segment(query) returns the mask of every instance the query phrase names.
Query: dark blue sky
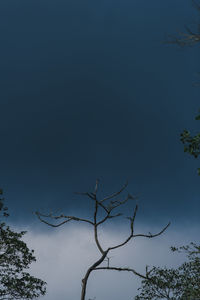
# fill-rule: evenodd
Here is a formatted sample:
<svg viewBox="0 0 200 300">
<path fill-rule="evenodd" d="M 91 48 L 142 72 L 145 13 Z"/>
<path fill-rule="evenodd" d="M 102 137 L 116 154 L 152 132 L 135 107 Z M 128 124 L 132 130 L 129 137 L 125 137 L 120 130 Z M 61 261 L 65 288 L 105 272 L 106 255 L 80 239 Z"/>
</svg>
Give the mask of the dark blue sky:
<svg viewBox="0 0 200 300">
<path fill-rule="evenodd" d="M 28 223 L 34 219 L 31 212 L 37 209 L 82 213 L 88 213 L 83 200 L 74 196 L 73 191 L 86 191 L 94 186 L 95 179 L 99 178 L 106 193 L 117 190 L 128 178 L 129 182 L 128 191 L 139 196 L 140 210 L 139 217 L 143 222 L 164 223 L 169 220 L 180 225 L 184 221 L 199 223 L 199 201 L 200 185 L 196 170 L 199 165 L 197 160 L 183 153 L 183 147 L 179 140 L 180 133 L 184 128 L 199 131 L 199 123 L 193 120 L 199 108 L 199 89 L 191 85 L 199 79 L 196 73 L 200 71 L 199 46 L 182 49 L 174 45 L 166 45 L 162 43 L 168 34 L 173 34 L 184 29 L 185 24 L 189 25 L 198 20 L 198 16 L 190 1 L 169 0 L 165 1 L 123 0 L 90 1 L 74 0 L 41 0 L 0 0 L 0 11 L 1 45 L 0 50 L 0 106 L 1 110 L 0 125 L 1 149 L 0 148 L 1 182 L 13 220 L 23 223 Z"/>
</svg>

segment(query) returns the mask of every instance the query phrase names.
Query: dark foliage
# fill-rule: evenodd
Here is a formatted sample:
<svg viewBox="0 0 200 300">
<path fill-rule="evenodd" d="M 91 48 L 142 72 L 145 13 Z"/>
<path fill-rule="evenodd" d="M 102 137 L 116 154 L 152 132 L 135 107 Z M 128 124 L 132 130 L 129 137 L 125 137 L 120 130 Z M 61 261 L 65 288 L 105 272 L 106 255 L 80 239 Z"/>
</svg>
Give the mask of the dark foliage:
<svg viewBox="0 0 200 300">
<path fill-rule="evenodd" d="M 0 225 L 0 299 L 3 300 L 7 299 L 11 300 L 18 299 L 33 299 L 40 296 L 40 295 L 44 295 L 46 291 L 45 287 L 46 283 L 40 279 L 31 276 L 28 272 L 24 271 L 29 268 L 30 264 L 37 259 L 33 256 L 34 251 L 29 249 L 24 241 L 22 241 L 22 238 L 26 232 L 22 231 L 18 233 L 11 230 L 9 226 L 7 226 L 1 219 L 8 217 L 7 209 L 4 205 L 4 200 L 2 197 L 0 200 L 0 216 L 1 220 Z M 0 194 L 2 195 L 2 190 L 0 190 Z"/>
</svg>

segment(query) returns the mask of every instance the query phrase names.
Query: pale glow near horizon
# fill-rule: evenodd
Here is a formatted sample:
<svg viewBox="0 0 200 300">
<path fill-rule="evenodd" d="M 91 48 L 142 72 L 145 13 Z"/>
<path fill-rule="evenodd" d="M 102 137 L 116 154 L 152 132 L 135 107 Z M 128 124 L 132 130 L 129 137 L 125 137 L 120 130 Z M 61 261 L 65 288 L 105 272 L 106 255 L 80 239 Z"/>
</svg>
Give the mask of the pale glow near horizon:
<svg viewBox="0 0 200 300">
<path fill-rule="evenodd" d="M 94 242 L 92 228 L 88 227 L 83 224 L 73 224 L 57 229 L 52 228 L 52 231 L 44 232 L 28 228 L 24 239 L 30 249 L 34 249 L 37 260 L 31 267 L 31 273 L 47 282 L 47 295 L 38 299 L 49 300 L 80 300 L 81 282 L 88 267 L 100 257 L 99 253 Z M 118 267 L 129 267 L 144 274 L 146 265 L 154 266 L 162 266 L 166 265 L 169 267 L 176 266 L 184 260 L 183 256 L 171 253 L 169 247 L 172 245 L 180 246 L 196 240 L 198 236 L 198 228 L 188 228 L 187 231 L 169 228 L 168 231 L 161 236 L 152 239 L 138 238 L 132 241 L 127 245 L 110 253 L 110 265 Z M 135 295 L 137 295 L 137 289 L 140 285 L 140 279 L 128 272 L 102 271 L 94 271 L 89 278 L 87 290 L 87 300 L 96 297 L 96 300 L 108 300 L 112 299 L 119 300 L 133 300 Z M 121 241 L 127 236 L 129 228 L 113 228 L 100 232 L 100 239 L 105 247 L 116 244 Z M 141 226 L 140 232 L 144 233 L 148 233 L 147 228 Z M 155 228 L 153 232 L 161 230 Z"/>
</svg>

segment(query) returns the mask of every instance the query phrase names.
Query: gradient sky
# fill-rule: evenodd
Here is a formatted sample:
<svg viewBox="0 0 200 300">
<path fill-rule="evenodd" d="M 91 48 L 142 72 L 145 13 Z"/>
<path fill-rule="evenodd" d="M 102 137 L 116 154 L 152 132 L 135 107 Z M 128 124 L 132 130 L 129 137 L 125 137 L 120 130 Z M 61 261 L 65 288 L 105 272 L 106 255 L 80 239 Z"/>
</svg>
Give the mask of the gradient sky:
<svg viewBox="0 0 200 300">
<path fill-rule="evenodd" d="M 96 178 L 100 178 L 100 186 L 104 194 L 118 190 L 125 181 L 129 181 L 128 192 L 139 196 L 139 206 L 138 221 L 145 226 L 163 226 L 170 220 L 174 229 L 184 230 L 190 226 L 199 227 L 199 216 L 200 206 L 199 197 L 200 187 L 197 173 L 198 161 L 183 152 L 183 146 L 178 139 L 181 131 L 186 128 L 196 132 L 199 128 L 199 123 L 194 120 L 199 108 L 199 88 L 193 86 L 199 79 L 197 74 L 200 70 L 199 46 L 184 48 L 162 43 L 168 36 L 184 30 L 184 24 L 194 26 L 199 17 L 190 0 L 168 0 L 164 1 L 122 0 L 83 1 L 79 0 L 0 0 L 0 11 L 1 45 L 0 50 L 0 106 L 1 110 L 0 125 L 1 149 L 0 148 L 1 183 L 14 224 L 19 227 L 36 225 L 42 232 L 45 226 L 39 224 L 32 212 L 36 210 L 75 213 L 78 217 L 90 213 L 89 202 L 74 195 L 75 191 L 90 191 L 94 186 Z"/>
</svg>

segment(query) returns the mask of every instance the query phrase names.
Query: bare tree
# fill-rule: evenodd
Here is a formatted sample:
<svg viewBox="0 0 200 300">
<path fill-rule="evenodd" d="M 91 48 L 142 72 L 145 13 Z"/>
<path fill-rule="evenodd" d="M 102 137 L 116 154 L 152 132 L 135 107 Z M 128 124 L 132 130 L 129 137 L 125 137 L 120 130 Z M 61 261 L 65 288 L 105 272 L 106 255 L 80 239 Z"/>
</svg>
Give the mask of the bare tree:
<svg viewBox="0 0 200 300">
<path fill-rule="evenodd" d="M 100 200 L 97 197 L 99 181 L 97 179 L 95 187 L 94 192 L 76 193 L 88 197 L 93 201 L 94 205 L 93 218 L 89 219 L 80 218 L 75 216 L 71 216 L 63 215 L 55 216 L 51 214 L 46 215 L 39 212 L 35 212 L 40 221 L 50 226 L 54 227 L 58 227 L 62 225 L 71 221 L 85 222 L 93 226 L 94 234 L 94 239 L 97 247 L 100 253 L 99 259 L 92 264 L 87 270 L 83 279 L 82 278 L 82 283 L 81 300 L 85 300 L 86 294 L 86 290 L 88 279 L 92 271 L 106 270 L 123 271 L 130 272 L 133 274 L 138 276 L 143 279 L 148 279 L 148 272 L 147 267 L 145 275 L 141 274 L 132 268 L 123 268 L 110 265 L 110 259 L 108 255 L 111 251 L 124 246 L 133 238 L 140 237 L 152 238 L 160 235 L 167 229 L 170 224 L 169 222 L 159 233 L 153 234 L 134 234 L 134 224 L 138 208 L 137 203 L 134 208 L 132 216 L 126 217 L 130 222 L 130 230 L 129 234 L 126 239 L 117 245 L 108 247 L 104 250 L 99 240 L 98 231 L 98 227 L 110 219 L 113 219 L 122 216 L 122 213 L 112 213 L 116 208 L 120 207 L 125 204 L 130 200 L 134 200 L 137 198 L 128 194 L 126 198 L 122 200 L 117 200 L 117 196 L 119 196 L 126 188 L 128 184 L 127 183 L 118 191 Z M 57 224 L 47 221 L 48 218 L 52 220 L 60 220 Z M 100 208 L 103 212 L 103 216 L 98 216 Z M 107 266 L 101 266 L 102 263 L 106 261 L 107 259 Z"/>
</svg>

